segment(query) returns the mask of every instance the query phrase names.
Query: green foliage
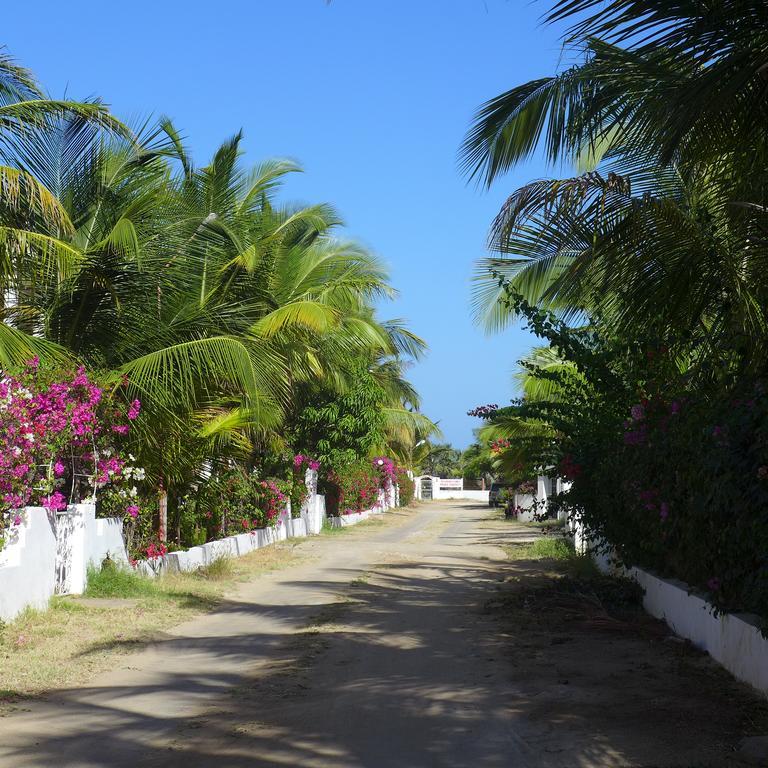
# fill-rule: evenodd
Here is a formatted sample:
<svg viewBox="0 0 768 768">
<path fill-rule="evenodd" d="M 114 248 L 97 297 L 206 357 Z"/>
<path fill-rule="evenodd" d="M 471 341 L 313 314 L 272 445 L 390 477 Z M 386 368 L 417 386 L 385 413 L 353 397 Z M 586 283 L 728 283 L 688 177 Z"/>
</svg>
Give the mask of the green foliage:
<svg viewBox="0 0 768 768">
<path fill-rule="evenodd" d="M 243 466 L 238 466 L 225 471 L 217 472 L 182 501 L 182 519 L 184 523 L 184 536 L 187 541 L 198 541 L 202 538 L 201 531 L 205 531 L 205 541 L 212 540 L 239 533 L 276 525 L 288 498 L 288 487 L 284 481 L 261 478 L 258 473 Z"/>
<path fill-rule="evenodd" d="M 293 430 L 293 442 L 298 449 L 320 461 L 322 468 L 340 471 L 371 455 L 382 446 L 385 423 L 382 408 L 387 401 L 385 391 L 363 362 L 350 368 L 349 374 L 351 381 L 349 388 L 341 392 L 325 387 L 309 387 L 304 389 L 304 406 L 296 417 Z"/>
<path fill-rule="evenodd" d="M 429 451 L 420 464 L 420 473 L 437 477 L 457 477 L 462 476 L 462 453 L 447 443 L 436 443 L 430 445 Z"/>
<path fill-rule="evenodd" d="M 326 501 L 326 511 L 331 515 L 350 514 L 370 509 L 378 502 L 378 493 L 381 486 L 381 480 L 379 475 L 372 467 L 370 461 L 357 461 L 336 467 L 328 473 L 323 484 Z"/>
<path fill-rule="evenodd" d="M 408 474 L 406 469 L 399 467 L 396 470 L 396 477 L 398 490 L 399 506 L 406 507 L 412 503 L 414 496 L 414 482 Z"/>
<path fill-rule="evenodd" d="M 124 381 L 126 397 L 141 399 L 145 412 L 132 449 L 152 485 L 168 493 L 171 516 L 187 542 L 199 537 L 199 525 L 177 503 L 224 466 L 260 466 L 267 455 L 291 454 L 290 431 L 306 406 L 314 408 L 303 422 L 315 443 L 333 426 L 326 453 L 346 462 L 362 458 L 389 439 L 409 440 L 417 428 L 433 425 L 417 412 L 419 398 L 403 376 L 404 360 L 421 356 L 425 344 L 399 321 L 380 321 L 373 305 L 394 295 L 381 262 L 357 244 L 336 237 L 341 221 L 331 205 L 290 206 L 278 199 L 285 176 L 300 170 L 292 161 L 276 160 L 244 167 L 240 133 L 223 142 L 206 166 L 197 167 L 172 123 L 167 118 L 126 129 L 100 104 L 47 101 L 31 75 L 3 55 L 0 59 L 0 176 L 4 193 L 0 202 L 0 294 L 13 300 L 0 303 L 0 367 L 33 357 L 80 362 L 108 371 L 111 381 Z"/>
</svg>

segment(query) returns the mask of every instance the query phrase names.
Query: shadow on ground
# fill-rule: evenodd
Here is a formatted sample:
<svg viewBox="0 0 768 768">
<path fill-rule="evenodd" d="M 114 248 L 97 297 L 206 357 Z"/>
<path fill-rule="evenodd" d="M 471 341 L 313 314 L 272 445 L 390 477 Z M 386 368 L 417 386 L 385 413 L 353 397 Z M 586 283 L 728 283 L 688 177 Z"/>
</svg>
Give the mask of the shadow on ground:
<svg viewBox="0 0 768 768">
<path fill-rule="evenodd" d="M 601 620 L 599 611 L 574 609 L 574 602 L 539 610 L 542 601 L 528 598 L 552 587 L 539 562 L 488 560 L 487 548 L 530 536 L 530 530 L 497 524 L 470 506 L 438 532 L 430 545 L 405 545 L 364 572 L 349 568 L 349 584 L 336 603 L 281 606 L 231 602 L 219 608 L 225 615 L 252 611 L 295 633 L 160 638 L 155 645 L 158 658 L 184 658 L 184 671 L 155 670 L 150 683 L 63 692 L 44 706 L 56 729 L 40 728 L 33 741 L 3 748 L 4 765 L 77 766 L 184 766 L 188 768 L 265 766 L 482 767 L 600 768 L 604 766 L 726 766 L 741 735 L 768 728 L 764 704 L 698 653 L 671 640 L 660 625 L 647 618 Z M 229 663 L 215 674 L 195 663 L 212 652 Z M 204 702 L 202 709 L 177 709 L 170 691 L 183 691 L 185 700 Z M 338 581 L 314 585 L 338 592 Z M 285 580 L 284 585 L 301 589 L 306 582 Z"/>
</svg>

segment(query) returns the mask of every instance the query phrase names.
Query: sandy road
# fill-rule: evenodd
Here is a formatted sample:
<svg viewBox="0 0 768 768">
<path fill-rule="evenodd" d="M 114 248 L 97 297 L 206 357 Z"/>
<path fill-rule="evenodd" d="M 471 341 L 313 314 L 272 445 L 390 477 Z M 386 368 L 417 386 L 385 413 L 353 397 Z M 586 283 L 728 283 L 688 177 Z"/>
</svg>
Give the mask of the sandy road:
<svg viewBox="0 0 768 768">
<path fill-rule="evenodd" d="M 221 608 L 178 627 L 84 687 L 61 692 L 30 704 L 27 709 L 0 720 L 0 767 L 25 768 L 276 766 L 397 768 L 513 766 L 538 768 L 727 765 L 752 698 L 699 656 L 685 657 L 648 627 L 594 627 L 575 620 L 500 610 L 497 597 L 541 578 L 533 566 L 509 561 L 499 544 L 530 536 L 529 530 L 493 518 L 486 507 L 434 503 L 409 513 L 393 513 L 385 525 L 307 541 L 300 545 L 307 555 L 302 563 L 241 586 Z"/>
</svg>

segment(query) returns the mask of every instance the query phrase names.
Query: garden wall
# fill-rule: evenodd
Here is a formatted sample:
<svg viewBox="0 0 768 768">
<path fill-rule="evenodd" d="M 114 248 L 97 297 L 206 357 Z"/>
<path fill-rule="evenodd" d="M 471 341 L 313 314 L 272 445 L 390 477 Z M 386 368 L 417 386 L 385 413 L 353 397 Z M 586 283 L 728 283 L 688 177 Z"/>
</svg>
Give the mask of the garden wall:
<svg viewBox="0 0 768 768">
<path fill-rule="evenodd" d="M 0 620 L 9 621 L 27 607 L 43 609 L 54 594 L 81 593 L 85 587 L 88 564 L 100 565 L 108 553 L 113 560 L 128 563 L 122 536 L 122 521 L 118 519 L 96 519 L 94 504 L 77 504 L 54 514 L 41 507 L 26 508 L 21 515 L 22 523 L 11 528 L 10 538 L 0 553 Z"/>
<path fill-rule="evenodd" d="M 738 679 L 750 685 L 768 697 L 768 641 L 760 633 L 758 617 L 747 614 L 715 614 L 713 606 L 703 597 L 697 594 L 685 582 L 662 578 L 640 568 L 617 568 L 608 554 L 593 549 L 592 556 L 600 570 L 605 573 L 616 573 L 632 579 L 641 585 L 645 591 L 642 605 L 649 614 L 665 622 L 676 635 L 688 639 L 693 645 L 707 653 Z M 577 546 L 584 546 L 586 538 L 578 528 L 575 532 Z"/>
<path fill-rule="evenodd" d="M 453 490 L 445 490 L 437 489 L 433 491 L 433 499 L 438 500 L 447 500 L 451 499 L 462 500 L 471 500 L 487 504 L 489 500 L 489 491 L 459 489 Z"/>
</svg>

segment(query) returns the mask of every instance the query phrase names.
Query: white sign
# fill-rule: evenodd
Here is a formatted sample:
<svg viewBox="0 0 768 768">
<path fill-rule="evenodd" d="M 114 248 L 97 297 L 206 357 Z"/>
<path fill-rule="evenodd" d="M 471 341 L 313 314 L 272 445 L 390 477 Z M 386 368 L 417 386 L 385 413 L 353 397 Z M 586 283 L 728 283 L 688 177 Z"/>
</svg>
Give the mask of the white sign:
<svg viewBox="0 0 768 768">
<path fill-rule="evenodd" d="M 448 479 L 439 479 L 439 486 L 440 490 L 463 490 L 463 478 L 452 478 Z"/>
</svg>

